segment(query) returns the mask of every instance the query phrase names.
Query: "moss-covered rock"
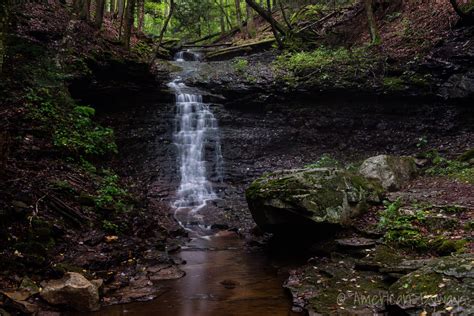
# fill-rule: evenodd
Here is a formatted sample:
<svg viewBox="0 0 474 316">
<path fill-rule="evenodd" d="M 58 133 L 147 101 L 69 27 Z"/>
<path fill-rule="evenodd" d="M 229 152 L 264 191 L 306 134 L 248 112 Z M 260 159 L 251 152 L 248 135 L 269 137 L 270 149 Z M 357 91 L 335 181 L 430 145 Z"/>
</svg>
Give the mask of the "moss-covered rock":
<svg viewBox="0 0 474 316">
<path fill-rule="evenodd" d="M 401 298 L 389 303 L 397 306 L 405 310 L 416 312 L 425 310 L 429 313 L 444 313 L 452 315 L 471 315 L 474 311 L 474 254 L 465 254 L 456 256 L 443 257 L 401 278 L 388 289 L 392 298 Z"/>
<path fill-rule="evenodd" d="M 380 201 L 380 197 L 383 189 L 375 183 L 362 177 L 343 170 L 328 168 L 316 168 L 282 171 L 276 172 L 262 177 L 253 182 L 246 192 L 246 197 L 254 219 L 259 227 L 266 231 L 274 232 L 282 230 L 286 230 L 312 224 L 345 225 L 350 223 L 350 219 L 360 214 L 367 206 L 368 202 Z"/>
</svg>

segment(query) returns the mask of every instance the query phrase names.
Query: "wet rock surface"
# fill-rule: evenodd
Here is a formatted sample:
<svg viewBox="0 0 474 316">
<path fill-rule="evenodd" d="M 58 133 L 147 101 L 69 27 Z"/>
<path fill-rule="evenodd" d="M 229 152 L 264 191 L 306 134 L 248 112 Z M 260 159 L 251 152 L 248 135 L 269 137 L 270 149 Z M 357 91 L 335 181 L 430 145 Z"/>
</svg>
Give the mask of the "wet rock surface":
<svg viewBox="0 0 474 316">
<path fill-rule="evenodd" d="M 218 121 L 224 161 L 224 182 L 218 182 L 209 175 L 219 199 L 209 203 L 207 210 L 203 209 L 207 225 L 217 224 L 249 231 L 254 225 L 244 197 L 245 188 L 255 179 L 267 172 L 284 169 L 301 168 L 318 160 L 322 154 L 327 153 L 345 162 L 358 160 L 375 154 L 412 154 L 418 151 L 417 145 L 420 135 L 424 135 L 431 145 L 447 152 L 458 152 L 473 145 L 472 108 L 441 102 L 435 105 L 403 100 L 393 101 L 372 99 L 367 101 L 336 99 L 329 102 L 316 96 L 313 101 L 289 101 L 285 103 L 270 102 L 266 105 L 256 105 L 252 103 L 211 103 L 210 107 Z M 173 210 L 162 207 L 171 203 L 179 183 L 179 176 L 176 147 L 173 143 L 172 133 L 175 127 L 175 111 L 172 95 L 144 94 L 141 98 L 124 99 L 112 108 L 102 109 L 108 118 L 105 122 L 116 130 L 121 160 L 115 163 L 124 176 L 134 180 L 150 205 L 159 205 L 169 225 L 173 225 Z M 235 90 L 241 95 L 246 95 L 245 91 Z"/>
</svg>

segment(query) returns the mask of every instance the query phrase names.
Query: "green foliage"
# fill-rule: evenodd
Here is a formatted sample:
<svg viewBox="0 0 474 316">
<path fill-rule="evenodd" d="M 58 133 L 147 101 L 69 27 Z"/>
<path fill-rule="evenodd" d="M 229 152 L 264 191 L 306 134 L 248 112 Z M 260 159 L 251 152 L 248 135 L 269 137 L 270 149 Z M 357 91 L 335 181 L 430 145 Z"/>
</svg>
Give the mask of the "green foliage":
<svg viewBox="0 0 474 316">
<path fill-rule="evenodd" d="M 417 139 L 416 147 L 419 149 L 425 148 L 427 146 L 428 142 L 427 138 L 426 136 L 422 136 Z"/>
<path fill-rule="evenodd" d="M 279 73 L 282 73 L 282 79 L 291 84 L 302 81 L 323 86 L 326 85 L 332 88 L 362 85 L 375 78 L 370 74 L 375 73 L 380 61 L 376 55 L 372 55 L 369 51 L 364 48 L 358 48 L 350 50 L 345 48 L 327 48 L 322 46 L 315 50 L 307 52 L 287 52 L 277 57 L 274 63 L 275 70 Z"/>
<path fill-rule="evenodd" d="M 443 157 L 439 155 L 438 151 L 432 151 L 427 153 L 427 157 L 432 161 L 432 166 L 426 170 L 427 175 L 440 176 L 448 176 L 464 182 L 470 183 L 474 183 L 474 167 L 467 162 L 456 160 L 450 160 Z"/>
<path fill-rule="evenodd" d="M 128 192 L 120 186 L 119 182 L 119 178 L 116 174 L 109 170 L 105 170 L 105 174 L 102 180 L 100 187 L 97 191 L 97 195 L 95 199 L 95 203 L 98 208 L 107 209 L 111 209 L 123 212 L 129 210 L 130 206 L 125 201 L 129 196 Z"/>
<path fill-rule="evenodd" d="M 117 152 L 117 147 L 114 140 L 114 134 L 112 129 L 103 127 L 94 122 L 93 118 L 95 111 L 92 107 L 76 105 L 68 96 L 61 92 L 53 92 L 51 88 L 44 87 L 37 89 L 29 89 L 25 97 L 26 103 L 29 109 L 28 117 L 39 124 L 44 128 L 51 131 L 53 136 L 53 144 L 59 148 L 65 149 L 73 154 L 100 155 Z"/>
<path fill-rule="evenodd" d="M 97 171 L 96 167 L 90 162 L 89 161 L 85 159 L 81 156 L 80 159 L 80 167 L 85 171 L 88 173 L 93 174 L 95 174 Z"/>
<path fill-rule="evenodd" d="M 383 84 L 386 89 L 393 91 L 399 91 L 405 89 L 405 86 L 404 81 L 402 78 L 398 77 L 384 77 L 383 80 Z"/>
<path fill-rule="evenodd" d="M 248 67 L 248 60 L 247 60 L 243 58 L 237 58 L 233 60 L 232 65 L 233 69 L 237 72 L 242 73 L 246 71 Z"/>
<path fill-rule="evenodd" d="M 118 225 L 113 223 L 108 220 L 103 220 L 102 223 L 102 228 L 106 231 L 110 233 L 117 234 L 120 232 L 119 226 Z"/>
<path fill-rule="evenodd" d="M 419 230 L 413 223 L 421 223 L 425 218 L 425 213 L 421 211 L 416 212 L 415 215 L 404 215 L 400 213 L 401 202 L 398 198 L 395 202 L 391 203 L 385 202 L 386 209 L 382 211 L 379 223 L 379 228 L 385 231 L 384 240 L 389 243 L 394 243 L 400 246 L 421 250 L 427 249 L 428 244 L 427 240 L 422 235 Z"/>
<path fill-rule="evenodd" d="M 339 167 L 340 165 L 339 161 L 338 161 L 329 155 L 327 154 L 323 154 L 315 163 L 304 166 L 307 168 L 326 168 Z"/>
<path fill-rule="evenodd" d="M 117 147 L 114 140 L 114 134 L 112 129 L 103 127 L 96 124 L 92 121 L 92 117 L 94 114 L 94 109 L 86 106 L 76 106 L 67 118 L 69 124 L 59 126 L 54 135 L 54 145 L 68 150 L 74 153 L 92 155 L 103 155 L 109 153 L 117 153 Z"/>
</svg>

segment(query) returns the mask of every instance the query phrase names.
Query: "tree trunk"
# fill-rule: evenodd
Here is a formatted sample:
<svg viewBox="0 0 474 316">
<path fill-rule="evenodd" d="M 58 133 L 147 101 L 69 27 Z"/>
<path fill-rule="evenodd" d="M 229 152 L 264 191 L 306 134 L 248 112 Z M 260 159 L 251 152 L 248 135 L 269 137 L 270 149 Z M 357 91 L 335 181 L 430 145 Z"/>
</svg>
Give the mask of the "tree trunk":
<svg viewBox="0 0 474 316">
<path fill-rule="evenodd" d="M 3 68 L 3 64 L 6 48 L 5 42 L 8 23 L 8 12 L 7 1 L 0 3 L 0 75 L 2 72 Z"/>
<path fill-rule="evenodd" d="M 245 0 L 248 5 L 250 6 L 264 19 L 272 26 L 272 30 L 274 30 L 282 34 L 283 35 L 285 35 L 287 31 L 286 31 L 284 27 L 273 18 L 270 11 L 267 12 L 265 9 L 260 6 L 253 0 Z M 269 1 L 267 0 L 267 6 Z"/>
<path fill-rule="evenodd" d="M 225 11 L 223 8 L 223 0 L 219 0 L 219 1 L 218 5 L 221 11 L 221 14 L 219 16 L 219 21 L 220 25 L 221 33 L 224 34 L 226 30 L 225 19 L 226 16 Z"/>
<path fill-rule="evenodd" d="M 134 23 L 134 16 L 135 4 L 136 0 L 128 0 L 126 8 L 124 22 L 125 20 L 124 29 L 124 35 L 123 40 L 124 46 L 128 49 L 130 49 L 130 41 L 132 33 L 132 31 Z"/>
<path fill-rule="evenodd" d="M 122 18 L 124 14 L 125 0 L 116 0 L 118 1 L 117 4 L 117 16 L 122 19 Z"/>
<path fill-rule="evenodd" d="M 273 33 L 278 45 L 279 49 L 283 49 L 283 43 L 278 33 L 276 26 L 276 21 L 273 19 L 272 14 L 271 5 L 270 1 L 272 0 L 267 0 L 268 12 L 268 14 L 270 18 L 270 22 L 272 30 Z M 282 33 L 285 34 L 285 32 Z"/>
<path fill-rule="evenodd" d="M 118 0 L 118 18 L 120 19 L 118 37 L 119 41 L 122 41 L 123 36 L 122 31 L 123 30 L 124 14 L 125 10 L 124 9 L 125 4 L 125 0 Z"/>
<path fill-rule="evenodd" d="M 137 14 L 138 18 L 138 22 L 137 29 L 138 27 L 138 32 L 142 33 L 143 31 L 144 20 L 145 8 L 145 0 L 138 0 L 138 9 Z"/>
<path fill-rule="evenodd" d="M 174 10 L 174 0 L 170 0 L 169 7 L 169 12 L 167 17 L 164 23 L 160 33 L 159 38 L 157 49 L 157 52 L 160 47 L 162 43 L 164 35 L 165 34 L 169 23 L 173 14 Z"/>
<path fill-rule="evenodd" d="M 150 67 L 152 67 L 157 56 L 163 40 L 163 38 L 173 14 L 175 5 L 174 4 L 174 0 L 170 0 L 169 3 L 169 9 L 168 14 L 162 28 L 160 32 L 158 43 L 156 48 L 156 52 L 153 57 L 150 63 Z"/>
<path fill-rule="evenodd" d="M 374 45 L 378 45 L 381 43 L 381 39 L 378 27 L 377 26 L 373 10 L 373 0 L 364 0 L 367 17 L 371 39 L 371 44 Z"/>
<path fill-rule="evenodd" d="M 82 0 L 82 5 L 81 9 L 80 16 L 81 19 L 86 21 L 90 20 L 90 10 L 91 0 Z"/>
<path fill-rule="evenodd" d="M 105 7 L 105 0 L 96 0 L 95 18 L 95 22 L 94 23 L 97 29 L 100 29 L 102 25 Z"/>
<path fill-rule="evenodd" d="M 278 4 L 280 8 L 280 10 L 282 14 L 282 16 L 289 30 L 293 29 L 292 28 L 291 24 L 287 17 L 285 10 L 284 5 L 283 5 L 281 0 L 278 0 Z"/>
<path fill-rule="evenodd" d="M 235 0 L 236 16 L 238 28 L 242 30 L 243 23 L 242 22 L 242 13 L 240 4 L 240 0 Z"/>
<path fill-rule="evenodd" d="M 253 38 L 255 35 L 255 27 L 254 22 L 253 11 L 251 7 L 247 4 L 246 3 L 246 8 L 247 22 L 246 26 L 247 30 L 247 33 L 250 38 Z"/>
<path fill-rule="evenodd" d="M 115 13 L 115 8 L 116 8 L 115 4 L 115 0 L 110 0 L 110 4 L 109 11 L 111 15 L 111 17 L 114 17 Z"/>
</svg>

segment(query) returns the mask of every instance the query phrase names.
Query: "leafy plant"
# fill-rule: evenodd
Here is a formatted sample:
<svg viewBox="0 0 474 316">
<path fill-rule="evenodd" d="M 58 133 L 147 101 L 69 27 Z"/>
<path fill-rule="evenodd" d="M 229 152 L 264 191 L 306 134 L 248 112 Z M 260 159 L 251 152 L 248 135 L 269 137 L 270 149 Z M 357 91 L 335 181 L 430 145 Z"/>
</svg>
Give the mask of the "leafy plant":
<svg viewBox="0 0 474 316">
<path fill-rule="evenodd" d="M 103 220 L 102 223 L 102 228 L 106 231 L 111 233 L 118 234 L 120 230 L 118 225 L 111 222 L 107 220 Z"/>
<path fill-rule="evenodd" d="M 96 124 L 91 120 L 96 111 L 92 108 L 87 106 L 75 106 L 72 112 L 66 118 L 69 124 L 60 125 L 55 132 L 53 141 L 56 146 L 67 149 L 72 152 L 96 155 L 102 155 L 108 153 L 117 153 L 117 147 L 114 140 L 114 134 L 112 129 L 103 127 Z"/>
<path fill-rule="evenodd" d="M 236 72 L 243 73 L 248 67 L 248 60 L 247 60 L 243 58 L 237 58 L 232 62 L 232 66 Z"/>
<path fill-rule="evenodd" d="M 417 227 L 412 223 L 416 222 L 421 223 L 425 218 L 425 214 L 423 211 L 419 211 L 412 215 L 404 215 L 400 213 L 401 201 L 398 199 L 393 203 L 385 202 L 386 209 L 382 211 L 379 222 L 379 228 L 385 231 L 384 240 L 390 243 L 394 243 L 404 247 L 407 247 L 421 250 L 427 248 L 428 244 L 427 240 L 422 235 Z"/>
<path fill-rule="evenodd" d="M 109 170 L 105 170 L 105 176 L 104 176 L 100 187 L 97 191 L 97 195 L 95 199 L 95 203 L 97 207 L 105 209 L 113 209 L 119 211 L 126 211 L 129 209 L 130 205 L 127 204 L 125 200 L 129 196 L 128 192 L 124 189 L 120 187 L 119 182 L 119 178 L 116 174 Z"/>
<path fill-rule="evenodd" d="M 443 157 L 439 155 L 438 151 L 432 151 L 427 153 L 426 157 L 431 160 L 432 166 L 425 171 L 429 175 L 447 176 L 452 177 L 461 181 L 469 183 L 474 183 L 474 167 L 467 162 L 456 160 L 450 160 Z"/>
<path fill-rule="evenodd" d="M 417 139 L 416 147 L 420 149 L 426 147 L 428 143 L 427 137 L 426 136 L 422 136 Z"/>
</svg>

